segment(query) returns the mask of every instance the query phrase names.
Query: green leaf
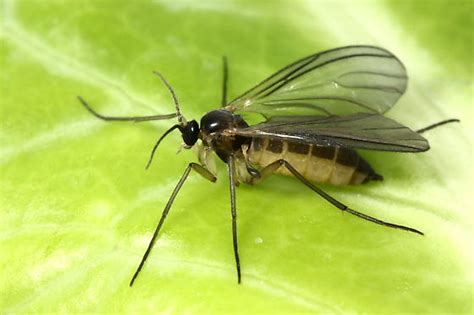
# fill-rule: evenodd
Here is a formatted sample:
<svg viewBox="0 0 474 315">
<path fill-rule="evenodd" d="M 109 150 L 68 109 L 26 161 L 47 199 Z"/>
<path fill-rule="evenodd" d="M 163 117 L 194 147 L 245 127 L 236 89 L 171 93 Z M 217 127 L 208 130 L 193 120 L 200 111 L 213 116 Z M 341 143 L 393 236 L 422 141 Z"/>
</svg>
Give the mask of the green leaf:
<svg viewBox="0 0 474 315">
<path fill-rule="evenodd" d="M 472 313 L 473 184 L 472 1 L 461 4 L 418 2 L 412 6 L 398 2 L 228 1 L 7 1 L 2 2 L 1 61 L 1 170 L 0 203 L 1 207 L 0 308 L 4 313 L 233 313 Z M 461 118 L 462 123 L 449 125 L 426 133 L 433 149 L 424 154 L 362 153 L 386 181 L 354 187 L 321 186 L 325 191 L 355 209 L 388 221 L 411 226 L 426 232 L 424 237 L 378 226 L 340 212 L 292 178 L 276 176 L 255 187 L 241 185 L 237 190 L 239 241 L 243 275 L 242 285 L 237 285 L 232 246 L 228 184 L 224 164 L 219 165 L 219 180 L 213 185 L 193 173 L 176 200 L 150 258 L 132 289 L 127 285 L 142 256 L 168 198 L 188 162 L 197 160 L 191 151 L 174 154 L 182 141 L 177 133 L 164 140 L 149 171 L 143 170 L 154 142 L 174 121 L 143 123 L 104 123 L 88 114 L 75 97 L 80 94 L 99 112 L 110 115 L 145 115 L 173 113 L 174 106 L 168 92 L 152 71 L 160 70 L 175 89 L 186 117 L 199 120 L 204 113 L 220 106 L 222 54 L 230 60 L 230 96 L 236 96 L 285 65 L 313 52 L 349 44 L 374 44 L 391 50 L 404 62 L 410 76 L 409 91 L 388 116 L 416 129 L 446 118 Z"/>
</svg>

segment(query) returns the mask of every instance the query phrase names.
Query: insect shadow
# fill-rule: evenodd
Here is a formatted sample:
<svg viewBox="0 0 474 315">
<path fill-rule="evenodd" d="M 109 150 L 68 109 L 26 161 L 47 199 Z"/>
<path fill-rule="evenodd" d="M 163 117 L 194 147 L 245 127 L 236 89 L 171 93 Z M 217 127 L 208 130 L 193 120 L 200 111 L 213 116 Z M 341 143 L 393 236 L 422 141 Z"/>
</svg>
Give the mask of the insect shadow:
<svg viewBox="0 0 474 315">
<path fill-rule="evenodd" d="M 189 163 L 170 196 L 144 255 L 130 282 L 132 286 L 147 260 L 172 205 L 181 188 L 192 170 L 213 183 L 216 179 L 215 155 L 226 164 L 229 182 L 233 247 L 238 283 L 242 282 L 237 233 L 236 187 L 241 183 L 253 185 L 276 173 L 292 176 L 337 208 L 365 220 L 384 226 L 423 235 L 418 229 L 384 221 L 355 210 L 334 198 L 313 183 L 320 183 L 334 185 L 357 185 L 373 181 L 380 181 L 384 178 L 375 171 L 369 163 L 357 153 L 356 149 L 397 152 L 423 152 L 429 150 L 429 142 L 420 134 L 458 119 L 448 119 L 414 131 L 384 115 L 405 92 L 408 80 L 405 67 L 400 60 L 387 50 L 372 46 L 346 46 L 317 53 L 299 60 L 285 67 L 230 102 L 227 101 L 228 68 L 227 59 L 223 58 L 222 108 L 210 111 L 201 118 L 200 124 L 195 120 L 187 121 L 182 114 L 176 94 L 161 73 L 154 72 L 168 88 L 175 105 L 175 113 L 165 115 L 122 117 L 105 116 L 93 110 L 81 96 L 77 98 L 93 116 L 106 121 L 125 121 L 142 122 L 177 118 L 177 122 L 160 137 L 153 147 L 146 166 L 148 170 L 160 142 L 175 129 L 180 131 L 186 149 L 196 146 L 199 163 Z M 242 117 L 242 113 L 255 113 L 263 117 L 264 121 L 250 126 Z"/>
</svg>

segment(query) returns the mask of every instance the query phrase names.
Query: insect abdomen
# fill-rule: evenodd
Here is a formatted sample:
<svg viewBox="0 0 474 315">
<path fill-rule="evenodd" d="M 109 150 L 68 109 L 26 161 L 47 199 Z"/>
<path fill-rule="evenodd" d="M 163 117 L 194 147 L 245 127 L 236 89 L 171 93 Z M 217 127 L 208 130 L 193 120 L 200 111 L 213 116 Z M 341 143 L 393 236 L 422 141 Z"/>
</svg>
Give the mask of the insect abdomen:
<svg viewBox="0 0 474 315">
<path fill-rule="evenodd" d="M 253 138 L 251 145 L 248 151 L 248 156 L 250 163 L 264 167 L 273 162 L 279 159 L 284 159 L 299 171 L 308 180 L 320 183 L 326 183 L 334 185 L 360 184 L 370 180 L 382 180 L 382 176 L 376 174 L 369 164 L 357 154 L 357 152 L 348 148 L 336 146 L 324 146 L 261 138 Z M 280 167 L 276 173 L 287 175 L 292 175 L 286 168 Z"/>
</svg>

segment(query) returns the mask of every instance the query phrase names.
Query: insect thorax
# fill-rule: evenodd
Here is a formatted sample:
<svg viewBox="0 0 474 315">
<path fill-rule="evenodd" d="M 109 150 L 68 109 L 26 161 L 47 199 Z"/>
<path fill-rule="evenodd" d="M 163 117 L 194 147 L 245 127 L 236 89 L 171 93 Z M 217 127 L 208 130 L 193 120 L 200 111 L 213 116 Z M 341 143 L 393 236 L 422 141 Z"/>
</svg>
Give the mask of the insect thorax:
<svg viewBox="0 0 474 315">
<path fill-rule="evenodd" d="M 243 120 L 241 116 L 232 113 L 226 110 L 214 110 L 204 115 L 201 120 L 200 129 L 200 138 L 202 141 L 204 147 L 208 147 L 214 151 L 224 162 L 227 162 L 229 155 L 241 150 L 241 146 L 250 140 L 249 138 L 241 137 L 233 137 L 222 134 L 222 131 L 248 127 L 248 124 Z"/>
</svg>

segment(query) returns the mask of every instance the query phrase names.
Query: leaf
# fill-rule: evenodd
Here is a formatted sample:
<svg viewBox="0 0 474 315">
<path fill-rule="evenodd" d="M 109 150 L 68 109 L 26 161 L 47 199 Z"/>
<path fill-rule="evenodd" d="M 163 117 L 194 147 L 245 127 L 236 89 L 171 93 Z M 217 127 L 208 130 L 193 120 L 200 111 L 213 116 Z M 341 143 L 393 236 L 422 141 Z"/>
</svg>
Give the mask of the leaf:
<svg viewBox="0 0 474 315">
<path fill-rule="evenodd" d="M 397 2 L 341 2 L 151 1 L 116 2 L 112 1 L 34 2 L 26 1 L 5 1 L 2 7 L 1 88 L 1 208 L 0 309 L 5 313 L 283 313 L 472 313 L 473 218 L 472 193 L 472 71 L 464 70 L 472 66 L 473 51 L 451 35 L 469 36 L 473 18 L 450 24 L 451 33 L 440 32 L 446 11 L 450 17 L 465 16 L 466 7 L 424 2 L 413 9 Z M 144 123 L 104 123 L 89 115 L 75 98 L 81 94 L 100 113 L 112 115 L 139 115 L 172 113 L 174 109 L 171 98 L 152 71 L 159 70 L 174 87 L 187 119 L 197 118 L 220 105 L 221 56 L 226 54 L 230 62 L 230 97 L 235 96 L 283 66 L 310 53 L 348 44 L 374 44 L 391 50 L 406 64 L 410 78 L 408 92 L 388 116 L 416 129 L 453 116 L 464 121 L 426 133 L 433 149 L 423 154 L 362 153 L 386 181 L 355 187 L 322 187 L 325 191 L 356 209 L 386 220 L 419 228 L 427 234 L 423 237 L 377 226 L 338 211 L 300 185 L 295 179 L 276 176 L 255 187 L 241 186 L 237 189 L 239 240 L 243 274 L 243 284 L 237 285 L 232 250 L 228 185 L 223 164 L 219 165 L 219 181 L 213 185 L 193 174 L 177 198 L 154 249 L 134 288 L 127 285 L 141 258 L 168 197 L 188 162 L 197 160 L 190 151 L 174 155 L 181 141 L 178 134 L 168 137 L 160 147 L 150 171 L 143 170 L 154 141 L 174 122 Z"/>
</svg>

